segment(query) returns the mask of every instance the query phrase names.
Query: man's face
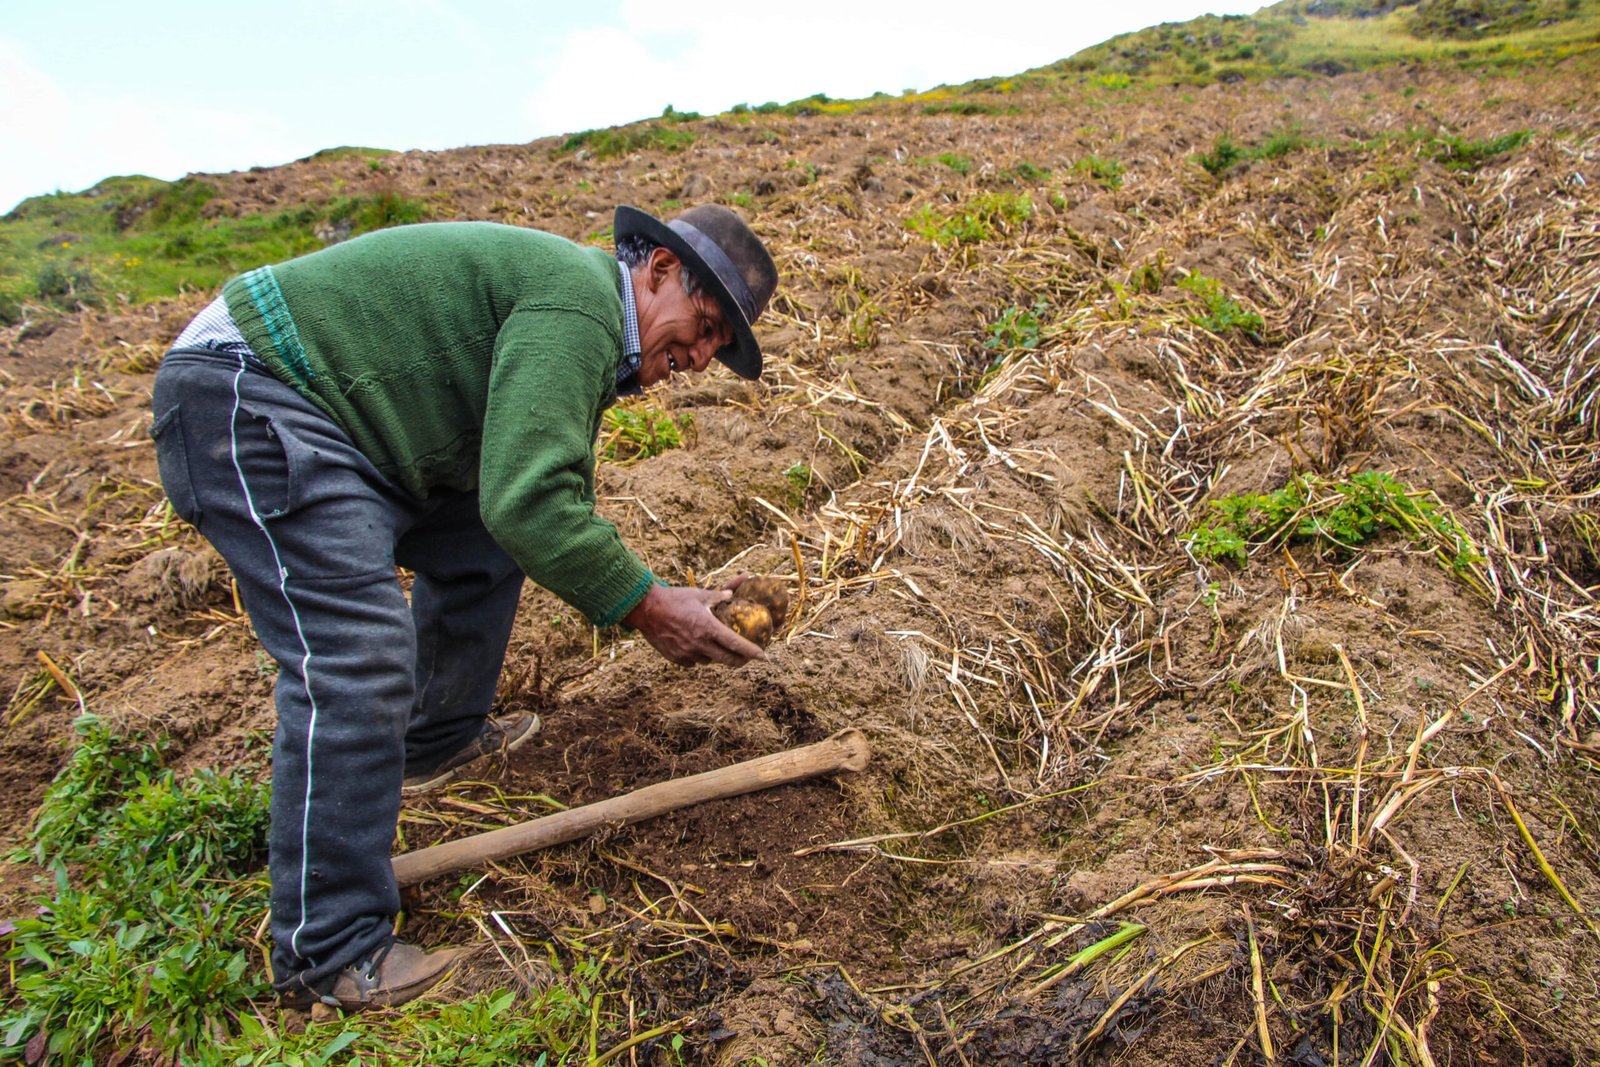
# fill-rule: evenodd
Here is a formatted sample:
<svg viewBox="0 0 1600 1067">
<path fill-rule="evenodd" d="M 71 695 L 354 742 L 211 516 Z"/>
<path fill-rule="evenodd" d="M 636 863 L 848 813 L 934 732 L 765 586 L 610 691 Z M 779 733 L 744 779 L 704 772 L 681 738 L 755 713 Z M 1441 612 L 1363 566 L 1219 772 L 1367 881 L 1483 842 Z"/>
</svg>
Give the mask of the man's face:
<svg viewBox="0 0 1600 1067">
<path fill-rule="evenodd" d="M 681 281 L 682 263 L 671 251 L 657 247 L 646 262 L 632 272 L 641 339 L 640 386 L 646 388 L 669 379 L 673 373 L 687 371 L 704 372 L 719 349 L 733 341 L 733 335 L 716 300 L 703 290 L 692 296 L 684 294 Z"/>
</svg>

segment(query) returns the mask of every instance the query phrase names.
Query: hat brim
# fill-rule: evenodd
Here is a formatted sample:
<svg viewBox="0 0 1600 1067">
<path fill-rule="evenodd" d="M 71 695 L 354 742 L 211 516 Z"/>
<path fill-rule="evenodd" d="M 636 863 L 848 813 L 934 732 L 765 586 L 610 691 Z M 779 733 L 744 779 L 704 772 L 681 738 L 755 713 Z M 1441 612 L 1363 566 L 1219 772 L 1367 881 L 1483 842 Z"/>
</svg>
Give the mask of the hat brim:
<svg viewBox="0 0 1600 1067">
<path fill-rule="evenodd" d="M 714 296 L 734 334 L 734 342 L 718 350 L 715 357 L 741 377 L 751 380 L 759 379 L 763 364 L 763 356 L 750 324 L 725 283 L 685 239 L 660 220 L 638 209 L 625 205 L 616 207 L 613 229 L 614 238 L 619 241 L 625 237 L 640 236 L 669 249 L 689 267 L 704 288 Z"/>
</svg>

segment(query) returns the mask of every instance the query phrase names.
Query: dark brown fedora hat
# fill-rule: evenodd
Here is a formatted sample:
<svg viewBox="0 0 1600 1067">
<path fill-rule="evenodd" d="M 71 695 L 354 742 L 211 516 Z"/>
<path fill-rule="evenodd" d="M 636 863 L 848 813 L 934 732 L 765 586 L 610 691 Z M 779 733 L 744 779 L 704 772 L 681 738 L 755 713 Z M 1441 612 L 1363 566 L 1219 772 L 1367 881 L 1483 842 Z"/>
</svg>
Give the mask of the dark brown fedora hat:
<svg viewBox="0 0 1600 1067">
<path fill-rule="evenodd" d="M 719 205 L 705 205 L 689 209 L 665 223 L 636 208 L 620 205 L 615 211 L 613 232 L 616 240 L 639 235 L 674 252 L 717 300 L 736 337 L 733 343 L 716 352 L 716 357 L 743 378 L 755 380 L 761 373 L 763 358 L 751 326 L 768 305 L 777 285 L 777 268 L 763 244 L 735 212 Z"/>
</svg>

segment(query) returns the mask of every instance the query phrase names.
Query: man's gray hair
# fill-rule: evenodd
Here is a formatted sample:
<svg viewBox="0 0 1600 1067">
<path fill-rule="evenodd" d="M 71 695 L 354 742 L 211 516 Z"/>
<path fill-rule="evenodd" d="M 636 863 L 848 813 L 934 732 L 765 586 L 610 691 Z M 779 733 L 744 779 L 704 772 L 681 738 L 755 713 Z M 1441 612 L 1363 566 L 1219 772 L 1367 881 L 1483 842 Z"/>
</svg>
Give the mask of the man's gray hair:
<svg viewBox="0 0 1600 1067">
<path fill-rule="evenodd" d="M 661 245 L 641 235 L 630 235 L 616 242 L 616 258 L 631 271 L 641 265 L 648 259 L 651 252 Z M 701 290 L 700 278 L 685 264 L 680 273 L 684 294 L 692 296 Z"/>
</svg>

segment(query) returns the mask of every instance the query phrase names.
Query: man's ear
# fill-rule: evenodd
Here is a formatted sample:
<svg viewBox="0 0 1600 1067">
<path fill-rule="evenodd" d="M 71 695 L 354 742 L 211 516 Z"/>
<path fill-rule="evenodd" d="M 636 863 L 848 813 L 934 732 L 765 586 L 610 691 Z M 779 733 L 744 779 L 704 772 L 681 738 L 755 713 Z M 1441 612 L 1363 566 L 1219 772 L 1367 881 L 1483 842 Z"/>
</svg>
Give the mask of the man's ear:
<svg viewBox="0 0 1600 1067">
<path fill-rule="evenodd" d="M 647 265 L 647 285 L 651 292 L 657 292 L 665 281 L 670 279 L 674 269 L 681 269 L 681 260 L 673 251 L 662 246 L 658 246 L 651 250 Z"/>
</svg>

